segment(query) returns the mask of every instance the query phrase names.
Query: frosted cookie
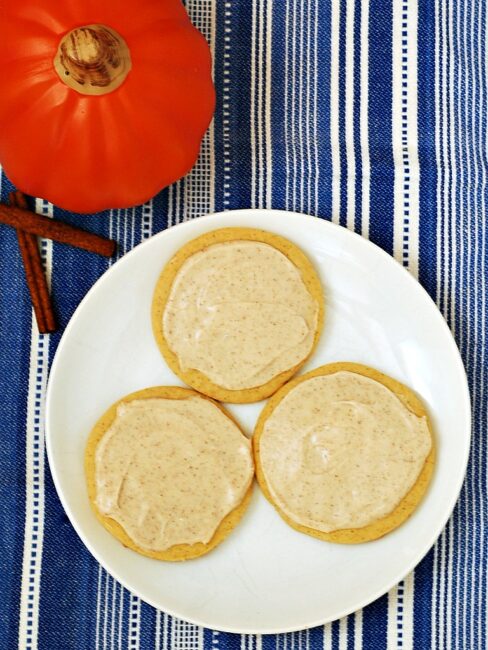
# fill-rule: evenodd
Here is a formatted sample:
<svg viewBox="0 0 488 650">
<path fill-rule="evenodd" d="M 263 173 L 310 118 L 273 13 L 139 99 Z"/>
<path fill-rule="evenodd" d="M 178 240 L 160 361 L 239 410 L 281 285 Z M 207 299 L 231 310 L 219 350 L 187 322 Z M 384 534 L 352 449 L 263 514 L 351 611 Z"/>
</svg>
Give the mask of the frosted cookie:
<svg viewBox="0 0 488 650">
<path fill-rule="evenodd" d="M 239 403 L 259 401 L 272 394 L 302 366 L 317 344 L 323 324 L 324 309 L 322 288 L 316 272 L 307 257 L 291 242 L 275 234 L 250 228 L 226 228 L 207 233 L 191 241 L 181 248 L 165 267 L 158 281 L 153 298 L 152 321 L 156 341 L 168 365 L 184 382 L 201 392 L 221 401 Z"/>
<path fill-rule="evenodd" d="M 225 539 L 243 516 L 250 500 L 254 470 L 250 443 L 231 416 L 217 403 L 191 390 L 177 387 L 153 387 L 130 394 L 111 406 L 95 425 L 88 439 L 85 457 L 85 467 L 89 498 L 97 517 L 106 529 L 124 545 L 143 555 L 160 560 L 177 561 L 198 557 L 210 551 Z"/>
<path fill-rule="evenodd" d="M 423 403 L 410 389 L 384 374 L 365 366 L 352 363 L 332 363 L 305 374 L 288 383 L 270 399 L 262 412 L 255 429 L 253 440 L 257 479 L 265 495 L 286 522 L 299 531 L 326 541 L 342 543 L 358 543 L 376 539 L 398 527 L 412 514 L 427 490 L 433 471 L 435 454 L 431 424 Z"/>
</svg>

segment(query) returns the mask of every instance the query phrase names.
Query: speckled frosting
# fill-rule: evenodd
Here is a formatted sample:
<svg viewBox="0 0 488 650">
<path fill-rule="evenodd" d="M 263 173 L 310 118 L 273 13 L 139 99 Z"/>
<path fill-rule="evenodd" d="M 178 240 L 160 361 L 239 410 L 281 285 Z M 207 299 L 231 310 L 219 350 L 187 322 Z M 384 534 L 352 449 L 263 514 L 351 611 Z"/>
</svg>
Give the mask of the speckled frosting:
<svg viewBox="0 0 488 650">
<path fill-rule="evenodd" d="M 318 317 L 318 305 L 307 289 L 297 268 L 283 253 L 267 243 L 237 240 L 213 245 L 191 256 L 180 268 L 175 278 L 163 316 L 163 332 L 170 349 L 175 353 L 183 370 L 196 369 L 202 372 L 214 383 L 231 390 L 248 389 L 264 384 L 278 374 L 291 368 L 307 357 L 313 346 Z"/>
<path fill-rule="evenodd" d="M 240 503 L 252 480 L 253 466 L 249 442 L 234 423 L 228 418 L 210 401 L 197 396 L 192 396 L 184 400 L 156 399 L 136 400 L 118 405 L 115 419 L 98 445 L 95 458 L 97 493 L 96 504 L 100 511 L 119 522 L 135 542 L 143 548 L 153 550 L 165 550 L 177 544 L 208 543 L 223 518 Z"/>
</svg>

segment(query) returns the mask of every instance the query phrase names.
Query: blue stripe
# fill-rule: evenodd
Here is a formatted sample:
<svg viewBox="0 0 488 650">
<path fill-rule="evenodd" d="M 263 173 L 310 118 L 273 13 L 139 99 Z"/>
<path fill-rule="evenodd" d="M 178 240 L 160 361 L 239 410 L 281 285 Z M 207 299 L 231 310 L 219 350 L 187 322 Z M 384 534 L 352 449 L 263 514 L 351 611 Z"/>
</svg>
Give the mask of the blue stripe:
<svg viewBox="0 0 488 650">
<path fill-rule="evenodd" d="M 371 604 L 363 610 L 363 639 L 362 637 L 363 650 L 378 650 L 378 648 L 387 648 L 387 628 L 388 598 L 384 596 Z"/>
<path fill-rule="evenodd" d="M 435 109 L 435 20 L 434 3 L 419 3 L 418 40 L 418 68 L 422 73 L 423 82 L 418 86 L 418 115 L 419 163 L 421 171 L 419 182 L 419 210 L 421 217 L 419 225 L 419 280 L 435 300 L 437 289 L 437 261 L 436 257 L 437 227 L 437 169 L 435 155 Z M 432 550 L 415 571 L 414 630 L 414 650 L 424 650 L 426 639 L 431 639 L 432 629 L 432 580 L 434 568 L 434 553 Z"/>
<path fill-rule="evenodd" d="M 318 131 L 315 144 L 318 150 L 317 163 L 319 171 L 319 192 L 317 212 L 320 216 L 330 219 L 332 211 L 332 156 L 329 144 L 330 140 L 329 126 L 330 122 L 330 85 L 331 77 L 330 68 L 331 16 L 331 3 L 319 0 L 316 20 L 317 38 L 317 64 L 315 72 L 317 76 L 317 83 L 314 91 L 317 95 L 317 113 Z"/>
<path fill-rule="evenodd" d="M 426 640 L 431 638 L 432 627 L 431 623 L 432 613 L 432 596 L 431 591 L 432 587 L 431 582 L 434 564 L 434 554 L 432 550 L 415 570 L 414 583 L 414 591 L 415 595 L 414 602 L 414 650 L 424 650 L 425 646 Z"/>
<path fill-rule="evenodd" d="M 141 623 L 140 628 L 140 638 L 144 647 L 155 648 L 156 636 L 156 610 L 144 602 L 141 602 L 140 619 Z"/>
<path fill-rule="evenodd" d="M 393 206 L 394 168 L 392 148 L 392 111 L 391 107 L 392 95 L 391 85 L 392 79 L 392 4 L 386 0 L 372 0 L 369 4 L 369 140 L 371 172 L 370 193 L 370 239 L 387 251 L 391 253 L 393 249 Z"/>
<path fill-rule="evenodd" d="M 355 646 L 355 616 L 351 615 L 347 617 L 347 627 L 348 641 L 347 646 L 348 650 L 354 650 Z"/>
<path fill-rule="evenodd" d="M 332 650 L 340 650 L 340 621 L 335 621 L 331 624 L 332 634 Z"/>
<path fill-rule="evenodd" d="M 419 7 L 418 36 L 418 67 L 422 72 L 422 83 L 418 88 L 418 115 L 419 163 L 421 171 L 419 183 L 419 211 L 421 215 L 419 226 L 419 281 L 435 299 L 436 293 L 437 274 L 436 253 L 437 227 L 437 172 L 435 156 L 435 88 L 434 83 L 435 79 L 434 22 L 435 18 L 434 9 L 434 3 L 426 3 L 420 2 Z"/>
</svg>

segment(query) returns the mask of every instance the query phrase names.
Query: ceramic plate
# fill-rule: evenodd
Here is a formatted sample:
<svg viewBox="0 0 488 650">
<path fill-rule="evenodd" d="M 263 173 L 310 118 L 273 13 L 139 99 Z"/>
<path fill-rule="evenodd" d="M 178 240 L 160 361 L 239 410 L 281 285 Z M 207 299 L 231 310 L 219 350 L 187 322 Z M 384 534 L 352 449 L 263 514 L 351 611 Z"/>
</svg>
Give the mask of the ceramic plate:
<svg viewBox="0 0 488 650">
<path fill-rule="evenodd" d="M 453 338 L 437 307 L 410 274 L 379 248 L 348 230 L 316 218 L 284 212 L 257 210 L 243 210 L 218 214 L 180 224 L 151 238 L 123 257 L 88 292 L 65 331 L 52 366 L 47 398 L 47 448 L 51 469 L 61 501 L 78 534 L 96 559 L 122 584 L 150 604 L 183 619 L 212 628 L 230 632 L 263 633 L 291 631 L 321 624 L 346 615 L 380 597 L 412 570 L 433 544 L 449 517 L 459 493 L 467 464 L 470 434 L 470 404 L 465 373 Z M 438 457 L 434 480 L 425 499 L 410 520 L 383 539 L 360 545 L 346 546 L 321 542 L 289 528 L 255 487 L 252 503 L 242 522 L 222 545 L 206 556 L 179 565 L 146 559 L 123 547 L 96 521 L 86 494 L 83 465 L 84 447 L 91 427 L 107 407 L 123 395 L 148 386 L 182 383 L 165 365 L 151 332 L 150 311 L 153 288 L 164 264 L 187 241 L 210 230 L 229 226 L 260 227 L 287 237 L 304 250 L 320 273 L 326 296 L 326 323 L 319 347 L 303 371 L 334 361 L 354 361 L 373 366 L 412 387 L 425 400 L 432 417 L 437 439 Z M 263 404 L 229 406 L 249 436 Z"/>
</svg>

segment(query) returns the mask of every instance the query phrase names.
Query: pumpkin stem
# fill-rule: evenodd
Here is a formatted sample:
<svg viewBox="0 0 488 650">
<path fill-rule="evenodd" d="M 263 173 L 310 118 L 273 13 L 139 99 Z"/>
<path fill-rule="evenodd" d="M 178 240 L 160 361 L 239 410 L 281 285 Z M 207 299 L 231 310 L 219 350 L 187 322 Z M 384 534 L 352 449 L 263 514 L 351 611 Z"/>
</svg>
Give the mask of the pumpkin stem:
<svg viewBox="0 0 488 650">
<path fill-rule="evenodd" d="M 91 95 L 102 95 L 111 92 L 120 86 L 124 81 L 131 68 L 131 61 L 129 49 L 123 38 L 114 30 L 106 26 L 98 24 L 93 24 L 73 29 L 62 38 L 54 60 L 54 66 L 60 78 L 66 85 L 82 94 Z"/>
</svg>

